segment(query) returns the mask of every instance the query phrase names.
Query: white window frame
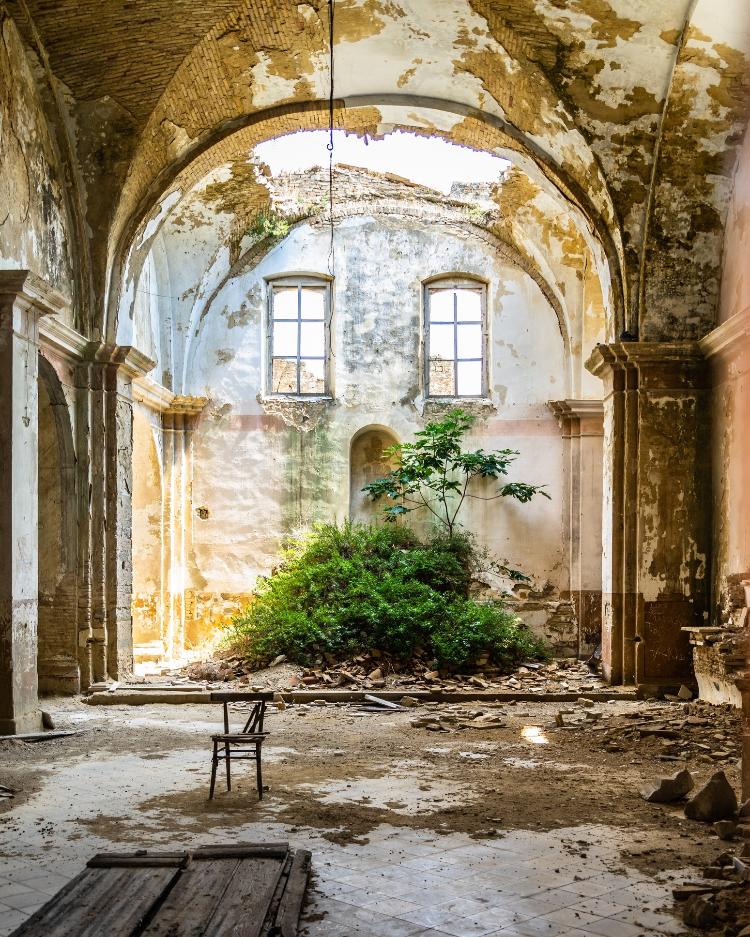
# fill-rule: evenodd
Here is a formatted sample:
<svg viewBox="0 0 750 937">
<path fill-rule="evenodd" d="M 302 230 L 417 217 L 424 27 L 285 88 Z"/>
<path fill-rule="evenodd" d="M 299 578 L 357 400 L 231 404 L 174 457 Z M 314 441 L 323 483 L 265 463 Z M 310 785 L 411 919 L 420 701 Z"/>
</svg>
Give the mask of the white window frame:
<svg viewBox="0 0 750 937">
<path fill-rule="evenodd" d="M 332 279 L 323 275 L 311 274 L 290 275 L 286 274 L 267 279 L 266 376 L 266 396 L 271 397 L 301 399 L 317 399 L 331 397 L 331 377 L 330 373 L 331 353 Z M 301 329 L 298 327 L 298 343 L 296 356 L 275 356 L 273 352 L 273 336 L 275 322 L 309 322 L 324 321 L 324 353 L 322 358 L 318 356 L 302 356 L 300 347 Z M 300 363 L 304 360 L 323 360 L 324 387 L 322 391 L 305 392 L 300 389 Z M 297 391 L 275 391 L 273 383 L 273 366 L 276 359 L 295 361 L 297 373 Z M 301 290 L 304 286 L 324 290 L 324 308 L 322 320 L 301 318 Z M 275 319 L 274 314 L 275 292 L 279 289 L 298 288 L 297 319 Z"/>
<path fill-rule="evenodd" d="M 425 398 L 435 400 L 473 400 L 486 399 L 488 392 L 488 359 L 489 333 L 487 312 L 488 304 L 488 285 L 485 280 L 466 274 L 452 274 L 432 278 L 423 284 L 423 360 L 424 390 Z M 480 293 L 480 319 L 463 322 L 467 325 L 476 324 L 481 325 L 481 358 L 458 358 L 458 330 L 460 324 L 457 318 L 457 304 L 454 299 L 454 356 L 452 360 L 454 365 L 454 394 L 435 394 L 430 391 L 430 337 L 431 331 L 430 312 L 431 292 L 467 289 Z M 459 361 L 481 361 L 481 388 L 477 395 L 458 394 L 458 365 Z"/>
</svg>

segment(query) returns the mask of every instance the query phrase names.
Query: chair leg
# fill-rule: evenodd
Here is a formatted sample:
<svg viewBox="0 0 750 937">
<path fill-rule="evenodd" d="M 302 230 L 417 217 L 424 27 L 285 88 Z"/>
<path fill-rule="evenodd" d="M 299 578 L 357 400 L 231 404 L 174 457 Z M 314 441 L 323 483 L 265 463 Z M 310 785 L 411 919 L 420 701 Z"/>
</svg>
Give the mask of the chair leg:
<svg viewBox="0 0 750 937">
<path fill-rule="evenodd" d="M 215 784 L 218 761 L 218 745 L 215 741 L 213 745 L 212 764 L 209 799 L 213 799 L 214 795 Z"/>
<path fill-rule="evenodd" d="M 261 750 L 261 744 L 256 744 L 256 781 L 259 800 L 263 800 L 263 784 L 262 773 Z"/>
<path fill-rule="evenodd" d="M 230 748 L 229 743 L 225 743 L 225 756 L 226 774 L 227 790 L 231 792 L 230 752 Z"/>
</svg>

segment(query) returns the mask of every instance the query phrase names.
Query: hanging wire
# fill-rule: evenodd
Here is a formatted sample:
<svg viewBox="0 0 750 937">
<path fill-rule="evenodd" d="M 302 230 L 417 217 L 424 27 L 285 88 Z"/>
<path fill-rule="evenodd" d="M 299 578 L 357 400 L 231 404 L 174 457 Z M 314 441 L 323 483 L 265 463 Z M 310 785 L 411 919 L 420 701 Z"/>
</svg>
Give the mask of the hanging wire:
<svg viewBox="0 0 750 937">
<path fill-rule="evenodd" d="M 329 158 L 329 213 L 330 241 L 328 261 L 328 271 L 330 276 L 334 277 L 335 257 L 333 200 L 334 178 L 334 36 L 335 0 L 328 0 L 329 39 L 329 140 L 327 147 Z"/>
</svg>

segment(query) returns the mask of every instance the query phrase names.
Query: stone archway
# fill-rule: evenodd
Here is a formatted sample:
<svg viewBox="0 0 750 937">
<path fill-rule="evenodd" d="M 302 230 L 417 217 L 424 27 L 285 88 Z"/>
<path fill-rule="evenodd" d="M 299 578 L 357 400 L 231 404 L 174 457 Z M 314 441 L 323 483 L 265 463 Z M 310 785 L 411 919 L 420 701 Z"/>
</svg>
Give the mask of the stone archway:
<svg viewBox="0 0 750 937">
<path fill-rule="evenodd" d="M 353 437 L 350 448 L 350 500 L 349 515 L 352 522 L 372 523 L 381 515 L 381 507 L 373 502 L 362 490 L 363 486 L 381 477 L 391 469 L 392 464 L 385 453 L 388 448 L 399 442 L 394 433 L 386 427 L 371 425 L 360 430 Z"/>
<path fill-rule="evenodd" d="M 39 693 L 49 695 L 73 695 L 80 692 L 81 682 L 77 636 L 77 545 L 75 456 L 69 408 L 60 382 L 53 366 L 41 355 L 39 361 L 38 412 L 39 425 L 38 508 L 39 565 L 38 570 L 38 639 L 37 662 Z"/>
</svg>

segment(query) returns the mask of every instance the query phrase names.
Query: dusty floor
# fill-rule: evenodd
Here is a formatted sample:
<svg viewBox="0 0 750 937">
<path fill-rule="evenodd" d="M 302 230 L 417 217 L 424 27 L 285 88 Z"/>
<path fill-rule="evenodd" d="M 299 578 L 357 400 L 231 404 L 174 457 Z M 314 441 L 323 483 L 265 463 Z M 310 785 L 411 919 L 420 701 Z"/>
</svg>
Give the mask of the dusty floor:
<svg viewBox="0 0 750 937">
<path fill-rule="evenodd" d="M 554 727 L 559 704 L 541 703 L 480 707 L 502 716 L 503 728 L 437 732 L 411 726 L 411 720 L 437 711 L 423 708 L 392 714 L 358 714 L 352 706 L 296 706 L 270 715 L 264 777 L 271 789 L 262 805 L 257 802 L 249 769 L 239 765 L 233 792 L 208 802 L 208 736 L 217 729 L 221 711 L 215 706 L 88 707 L 78 701 L 48 703 L 58 728 L 78 727 L 80 735 L 37 743 L 0 743 L 0 783 L 17 791 L 0 805 L 0 934 L 7 934 L 97 852 L 114 848 L 161 847 L 223 841 L 287 840 L 313 849 L 315 876 L 303 932 L 316 937 L 354 937 L 358 935 L 549 935 L 616 937 L 687 932 L 674 915 L 670 886 L 696 876 L 720 845 L 710 829 L 684 819 L 680 808 L 645 804 L 636 794 L 641 780 L 677 769 L 661 738 L 621 732 L 614 744 L 602 727 L 657 708 L 672 719 L 687 711 L 678 705 L 619 702 L 599 705 L 601 716 L 593 721 L 575 706 L 563 720 L 573 728 Z M 699 781 L 717 768 L 703 747 L 683 751 Z M 736 718 L 726 712 L 710 729 L 723 749 L 732 749 Z M 736 763 L 732 757 L 721 765 L 736 783 Z"/>
</svg>

